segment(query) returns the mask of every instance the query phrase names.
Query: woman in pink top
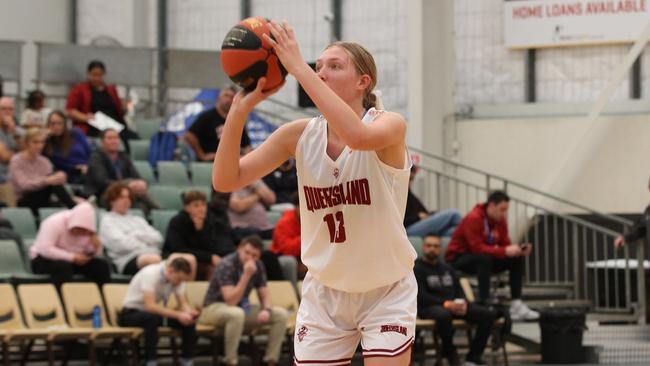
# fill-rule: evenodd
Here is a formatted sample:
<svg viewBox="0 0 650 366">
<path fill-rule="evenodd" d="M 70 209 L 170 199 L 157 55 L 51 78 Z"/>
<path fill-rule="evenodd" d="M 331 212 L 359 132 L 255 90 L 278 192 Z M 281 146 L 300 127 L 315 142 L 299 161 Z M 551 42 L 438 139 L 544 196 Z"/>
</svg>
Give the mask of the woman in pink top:
<svg viewBox="0 0 650 366">
<path fill-rule="evenodd" d="M 74 208 L 75 202 L 63 185 L 68 181 L 65 173 L 61 171 L 54 173 L 51 162 L 45 157 L 41 155 L 45 142 L 45 134 L 42 130 L 33 128 L 28 130 L 24 138 L 24 150 L 11 158 L 9 166 L 9 178 L 16 195 L 18 206 L 30 207 L 35 216 L 39 208 L 51 206 L 50 196 L 54 193 L 67 208 Z"/>
<path fill-rule="evenodd" d="M 101 244 L 96 232 L 96 217 L 95 210 L 90 203 L 84 202 L 71 209 L 56 213 L 45 219 L 41 224 L 33 246 L 30 250 L 31 263 L 33 272 L 37 274 L 50 274 L 53 282 L 58 286 L 70 280 L 74 274 L 80 274 L 101 285 L 110 280 L 110 267 L 105 260 L 97 257 L 101 252 Z"/>
</svg>

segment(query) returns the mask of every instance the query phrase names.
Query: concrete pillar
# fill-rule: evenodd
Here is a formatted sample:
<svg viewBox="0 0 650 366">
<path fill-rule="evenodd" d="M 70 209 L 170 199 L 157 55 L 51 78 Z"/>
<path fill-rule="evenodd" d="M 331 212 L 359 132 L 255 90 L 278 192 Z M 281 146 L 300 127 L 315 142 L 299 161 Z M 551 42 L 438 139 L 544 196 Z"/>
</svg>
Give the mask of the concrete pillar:
<svg viewBox="0 0 650 366">
<path fill-rule="evenodd" d="M 447 143 L 454 140 L 454 113 L 453 92 L 455 68 L 454 61 L 453 22 L 453 0 L 408 0 L 408 113 L 408 123 L 407 144 L 433 154 L 451 156 L 452 143 Z M 443 209 L 449 205 L 446 186 L 436 187 L 433 175 L 426 176 L 421 174 L 413 188 L 430 209 Z M 446 169 L 438 162 L 423 158 L 422 164 L 437 169 Z"/>
</svg>

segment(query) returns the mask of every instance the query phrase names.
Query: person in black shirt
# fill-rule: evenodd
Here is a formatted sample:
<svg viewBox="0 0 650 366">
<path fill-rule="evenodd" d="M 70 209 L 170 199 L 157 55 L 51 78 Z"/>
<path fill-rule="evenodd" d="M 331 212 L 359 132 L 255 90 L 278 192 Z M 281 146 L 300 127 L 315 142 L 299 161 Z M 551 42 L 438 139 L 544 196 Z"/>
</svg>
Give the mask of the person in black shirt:
<svg viewBox="0 0 650 366">
<path fill-rule="evenodd" d="M 293 159 L 289 159 L 279 167 L 263 178 L 264 183 L 276 194 L 276 204 L 282 204 L 280 203 L 291 204 L 292 202 L 292 196 L 295 195 L 298 189 L 297 174 L 295 166 L 295 162 Z"/>
<path fill-rule="evenodd" d="M 217 219 L 212 212 L 208 209 L 207 198 L 202 191 L 187 191 L 182 196 L 184 207 L 176 216 L 171 219 L 168 225 L 163 248 L 163 256 L 167 257 L 173 253 L 189 253 L 195 256 L 198 264 L 197 273 L 197 279 L 204 280 L 209 280 L 214 270 L 223 257 L 235 251 L 235 245 L 230 234 Z"/>
<path fill-rule="evenodd" d="M 226 86 L 221 89 L 214 108 L 204 111 L 198 116 L 185 135 L 186 140 L 194 151 L 199 161 L 213 161 L 219 143 L 221 132 L 234 97 L 236 93 L 236 89 L 232 86 Z M 247 152 L 251 149 L 250 144 L 251 144 L 248 132 L 245 127 L 241 141 L 241 148 Z"/>
<path fill-rule="evenodd" d="M 409 186 L 404 221 L 404 225 L 409 236 L 416 236 L 420 237 L 432 233 L 444 237 L 451 237 L 456 228 L 462 220 L 462 215 L 457 210 L 451 209 L 434 212 L 429 212 L 423 204 L 412 191 L 410 186 L 414 179 L 417 172 L 417 168 L 414 164 L 411 168 L 409 180 Z"/>
<path fill-rule="evenodd" d="M 467 302 L 458 277 L 453 268 L 440 260 L 441 246 L 441 241 L 439 237 L 434 235 L 425 235 L 422 249 L 423 257 L 416 260 L 414 270 L 418 286 L 418 317 L 425 319 L 432 319 L 436 321 L 436 329 L 442 341 L 442 353 L 451 366 L 460 365 L 458 354 L 453 343 L 454 329 L 452 325 L 452 319 L 462 319 L 477 326 L 475 334 L 471 342 L 465 365 L 485 365 L 481 358 L 492 329 L 496 314 L 486 307 Z"/>
</svg>

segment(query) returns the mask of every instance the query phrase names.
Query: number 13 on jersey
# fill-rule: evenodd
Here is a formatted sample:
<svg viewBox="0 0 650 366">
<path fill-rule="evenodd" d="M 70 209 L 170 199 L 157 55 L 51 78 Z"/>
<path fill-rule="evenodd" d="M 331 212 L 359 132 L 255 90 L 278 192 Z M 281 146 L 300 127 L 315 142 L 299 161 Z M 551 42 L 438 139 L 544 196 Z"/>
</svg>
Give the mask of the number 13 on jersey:
<svg viewBox="0 0 650 366">
<path fill-rule="evenodd" d="M 327 224 L 329 232 L 330 238 L 330 243 L 341 243 L 345 242 L 346 238 L 344 219 L 342 211 L 338 211 L 333 214 L 328 214 L 323 217 L 323 221 Z"/>
</svg>

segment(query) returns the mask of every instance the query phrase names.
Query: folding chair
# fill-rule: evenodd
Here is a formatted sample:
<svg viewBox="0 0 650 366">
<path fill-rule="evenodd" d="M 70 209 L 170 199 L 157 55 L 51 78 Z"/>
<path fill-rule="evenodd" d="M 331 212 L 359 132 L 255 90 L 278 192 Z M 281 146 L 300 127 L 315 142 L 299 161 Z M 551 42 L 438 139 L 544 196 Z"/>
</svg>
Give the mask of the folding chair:
<svg viewBox="0 0 650 366">
<path fill-rule="evenodd" d="M 142 332 L 142 329 L 133 327 L 118 327 L 109 325 L 107 321 L 106 313 L 99 289 L 95 283 L 66 283 L 62 285 L 61 292 L 62 297 L 65 307 L 67 318 L 72 327 L 83 328 L 93 328 L 93 310 L 96 306 L 100 308 L 101 328 L 95 328 L 90 340 L 93 344 L 100 339 L 113 339 L 109 353 L 109 358 L 118 343 L 122 340 L 126 340 L 131 347 L 132 354 L 137 360 L 137 339 Z"/>
<path fill-rule="evenodd" d="M 96 355 L 94 347 L 94 342 L 91 341 L 94 332 L 92 328 L 82 328 L 70 327 L 66 322 L 64 316 L 63 309 L 55 288 L 53 284 L 23 284 L 18 287 L 18 296 L 24 313 L 27 326 L 31 329 L 48 330 L 48 335 L 46 341 L 47 353 L 50 364 L 53 364 L 54 360 L 53 343 L 65 340 L 73 340 L 80 339 L 88 341 L 89 345 L 89 361 L 91 365 L 96 365 Z"/>
</svg>

